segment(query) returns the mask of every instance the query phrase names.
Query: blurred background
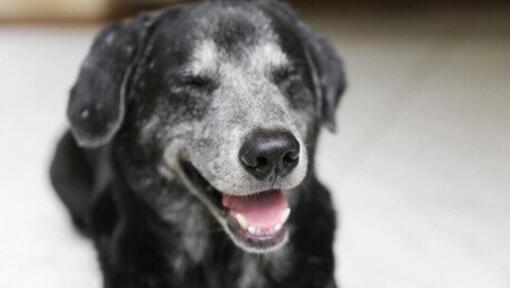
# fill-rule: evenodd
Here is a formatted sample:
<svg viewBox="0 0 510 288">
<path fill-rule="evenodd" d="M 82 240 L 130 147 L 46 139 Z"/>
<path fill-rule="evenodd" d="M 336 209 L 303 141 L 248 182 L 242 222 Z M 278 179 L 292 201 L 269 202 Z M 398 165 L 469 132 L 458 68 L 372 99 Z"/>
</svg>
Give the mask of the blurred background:
<svg viewBox="0 0 510 288">
<path fill-rule="evenodd" d="M 335 248 L 338 260 L 337 279 L 344 288 L 382 287 L 401 288 L 417 287 L 510 288 L 510 5 L 504 1 L 341 1 L 290 1 L 307 21 L 329 36 L 346 62 L 349 87 L 338 113 L 339 134 L 323 132 L 318 153 L 318 175 L 331 188 L 339 213 L 339 228 Z M 100 288 L 101 283 L 98 265 L 92 245 L 73 230 L 66 212 L 50 188 L 47 177 L 48 164 L 57 139 L 66 127 L 65 110 L 67 95 L 94 35 L 108 22 L 143 9 L 151 9 L 166 5 L 172 1 L 140 0 L 0 0 L 0 287 Z"/>
</svg>

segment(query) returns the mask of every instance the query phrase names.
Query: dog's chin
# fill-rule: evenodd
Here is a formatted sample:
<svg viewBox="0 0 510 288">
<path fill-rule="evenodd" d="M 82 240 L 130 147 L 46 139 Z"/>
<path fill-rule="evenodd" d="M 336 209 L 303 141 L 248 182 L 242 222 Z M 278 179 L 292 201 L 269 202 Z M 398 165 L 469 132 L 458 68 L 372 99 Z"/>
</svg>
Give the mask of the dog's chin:
<svg viewBox="0 0 510 288">
<path fill-rule="evenodd" d="M 259 191 L 251 193 L 243 193 L 244 196 L 235 196 L 215 189 L 190 162 L 184 161 L 180 161 L 180 172 L 183 181 L 191 192 L 195 194 L 214 216 L 237 246 L 246 251 L 252 253 L 267 253 L 278 249 L 284 245 L 288 239 L 288 231 L 287 222 L 290 212 L 287 201 L 282 190 L 276 189 L 264 191 Z"/>
</svg>

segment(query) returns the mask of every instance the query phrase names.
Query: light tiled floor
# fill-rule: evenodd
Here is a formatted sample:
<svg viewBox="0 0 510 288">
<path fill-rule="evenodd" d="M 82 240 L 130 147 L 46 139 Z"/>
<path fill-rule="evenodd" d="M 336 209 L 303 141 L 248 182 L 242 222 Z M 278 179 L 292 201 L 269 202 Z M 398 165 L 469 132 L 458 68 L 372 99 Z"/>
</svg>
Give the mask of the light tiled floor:
<svg viewBox="0 0 510 288">
<path fill-rule="evenodd" d="M 379 287 L 403 288 L 420 287 L 510 288 L 510 100 L 510 14 L 490 13 L 379 15 L 363 15 L 338 16 L 332 13 L 310 18 L 320 29 L 332 36 L 347 65 L 350 87 L 342 103 L 338 116 L 340 131 L 338 135 L 323 133 L 319 153 L 319 174 L 332 190 L 340 212 L 340 228 L 336 247 L 339 263 L 337 278 L 345 288 Z M 67 93 L 96 28 L 60 28 L 0 27 L 0 287 L 100 287 L 98 268 L 91 245 L 73 232 L 63 209 L 48 186 L 47 167 L 55 139 L 65 126 L 64 115 Z"/>
</svg>

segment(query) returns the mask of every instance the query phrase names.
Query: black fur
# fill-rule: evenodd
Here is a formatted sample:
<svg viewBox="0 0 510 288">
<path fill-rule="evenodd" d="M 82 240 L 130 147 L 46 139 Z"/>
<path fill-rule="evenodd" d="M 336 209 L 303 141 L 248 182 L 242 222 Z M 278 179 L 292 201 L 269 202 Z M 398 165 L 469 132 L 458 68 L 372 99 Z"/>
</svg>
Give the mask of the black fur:
<svg viewBox="0 0 510 288">
<path fill-rule="evenodd" d="M 345 86 L 345 80 L 341 64 L 332 47 L 323 37 L 300 21 L 286 5 L 273 1 L 229 2 L 215 2 L 173 7 L 157 13 L 144 14 L 109 26 L 97 37 L 85 62 L 70 97 L 68 113 L 72 132 L 67 132 L 58 145 L 50 173 L 53 186 L 69 210 L 76 226 L 96 243 L 106 286 L 110 288 L 173 287 L 336 287 L 334 279 L 334 258 L 332 249 L 335 227 L 335 214 L 329 193 L 317 180 L 314 173 L 314 153 L 320 122 L 334 128 L 334 111 Z M 208 110 L 210 99 L 202 96 L 215 89 L 218 79 L 187 78 L 182 69 L 188 64 L 194 40 L 186 33 L 190 29 L 197 29 L 193 17 L 194 13 L 210 13 L 238 7 L 260 11 L 271 19 L 272 29 L 280 36 L 282 49 L 296 63 L 297 71 L 284 71 L 274 77 L 287 77 L 286 73 L 299 73 L 300 83 L 286 83 L 279 85 L 294 109 L 307 109 L 311 104 L 316 112 L 310 121 L 305 143 L 309 158 L 307 174 L 301 185 L 293 190 L 297 200 L 292 206 L 290 239 L 283 253 L 274 252 L 263 256 L 250 254 L 235 246 L 203 204 L 191 194 L 179 178 L 168 179 L 158 169 L 163 157 L 164 144 L 156 132 L 140 141 L 142 119 L 148 119 L 156 113 L 164 119 L 155 129 L 160 131 L 191 120 L 200 121 Z M 241 20 L 225 18 L 219 24 L 222 32 L 214 35 L 214 42 L 228 53 L 234 53 L 244 45 L 249 45 L 256 28 Z M 184 219 L 191 208 L 200 222 L 196 229 L 191 232 L 178 223 L 164 220 L 161 216 L 162 210 L 178 219 Z M 206 238 L 207 247 L 201 258 L 191 253 L 182 239 Z M 313 90 L 313 101 L 309 101 L 296 90 Z M 187 204 L 175 211 L 164 210 L 177 202 Z M 246 274 L 248 270 L 256 279 L 250 279 Z M 168 107 L 164 112 L 158 111 L 162 107 Z"/>
</svg>

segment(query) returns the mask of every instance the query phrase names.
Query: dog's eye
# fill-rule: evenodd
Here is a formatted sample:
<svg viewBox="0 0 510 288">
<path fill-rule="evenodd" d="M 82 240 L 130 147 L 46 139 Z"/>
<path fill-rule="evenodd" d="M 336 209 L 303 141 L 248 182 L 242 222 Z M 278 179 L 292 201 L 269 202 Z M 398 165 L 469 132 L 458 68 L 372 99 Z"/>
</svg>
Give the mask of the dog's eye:
<svg viewBox="0 0 510 288">
<path fill-rule="evenodd" d="M 215 83 L 212 79 L 205 76 L 199 76 L 194 75 L 192 76 L 187 76 L 182 79 L 181 84 L 181 85 L 188 86 L 193 88 L 200 89 L 208 90 L 213 88 Z"/>
<path fill-rule="evenodd" d="M 298 76 L 299 74 L 297 70 L 293 67 L 281 67 L 272 72 L 272 76 L 273 80 L 276 84 L 280 84 L 285 82 Z"/>
</svg>

